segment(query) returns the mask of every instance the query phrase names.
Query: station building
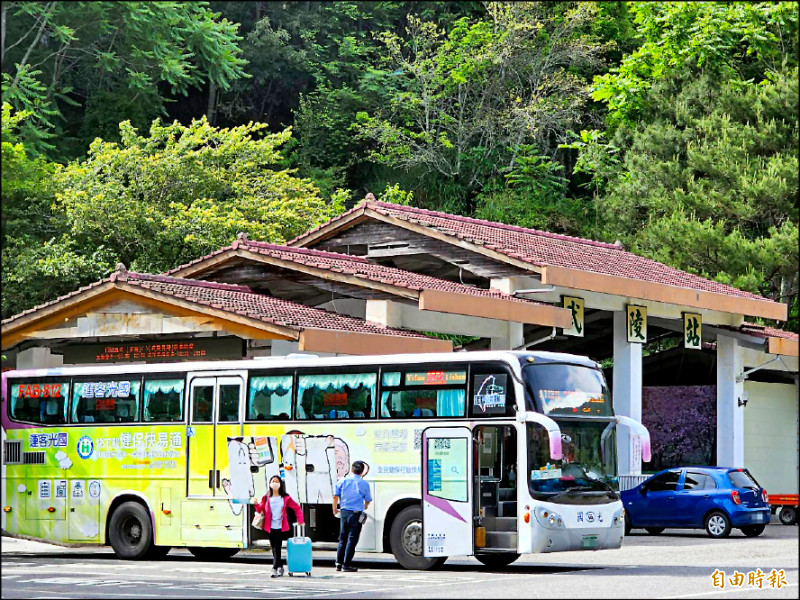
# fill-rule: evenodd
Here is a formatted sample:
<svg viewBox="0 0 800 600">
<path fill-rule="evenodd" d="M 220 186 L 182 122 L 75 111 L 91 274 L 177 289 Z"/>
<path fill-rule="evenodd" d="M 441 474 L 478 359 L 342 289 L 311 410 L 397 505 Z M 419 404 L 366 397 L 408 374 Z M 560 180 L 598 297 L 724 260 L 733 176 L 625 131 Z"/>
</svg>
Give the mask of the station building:
<svg viewBox="0 0 800 600">
<path fill-rule="evenodd" d="M 787 320 L 787 306 L 630 253 L 622 246 L 381 202 L 369 196 L 363 203 L 282 246 L 253 241 L 243 234 L 226 247 L 160 275 L 134 273 L 119 264 L 112 276 L 2 321 L 3 368 L 29 368 L 121 362 L 253 358 L 303 352 L 326 355 L 538 349 L 586 355 L 606 366 L 616 412 L 647 423 L 643 398 L 654 388 L 683 388 L 674 404 L 676 410 L 711 392 L 715 446 L 709 463 L 749 467 L 768 489 L 798 487 L 798 335 L 750 322 L 756 319 Z M 631 440 L 620 435 L 620 473 L 637 474 L 643 470 Z M 645 356 L 645 344 L 677 338 L 678 347 Z"/>
</svg>

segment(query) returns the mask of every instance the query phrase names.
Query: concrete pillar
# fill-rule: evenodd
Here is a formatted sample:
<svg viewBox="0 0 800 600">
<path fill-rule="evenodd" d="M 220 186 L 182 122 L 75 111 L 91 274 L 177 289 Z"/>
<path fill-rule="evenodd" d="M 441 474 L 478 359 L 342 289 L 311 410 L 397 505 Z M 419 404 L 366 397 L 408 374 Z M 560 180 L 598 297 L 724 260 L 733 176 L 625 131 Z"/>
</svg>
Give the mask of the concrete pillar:
<svg viewBox="0 0 800 600">
<path fill-rule="evenodd" d="M 366 320 L 370 322 L 378 324 L 385 327 L 393 327 L 398 328 L 402 327 L 402 311 L 399 303 L 388 300 L 378 300 L 368 299 L 366 302 Z"/>
<path fill-rule="evenodd" d="M 614 311 L 613 317 L 613 403 L 615 414 L 629 417 L 641 423 L 642 417 L 642 345 L 637 343 L 629 343 L 627 339 L 625 311 Z M 617 439 L 619 470 L 620 475 L 641 475 L 641 458 L 637 447 L 632 446 L 632 442 L 638 442 L 638 438 L 632 439 L 630 430 L 626 427 L 617 427 Z"/>
<path fill-rule="evenodd" d="M 717 466 L 744 468 L 744 406 L 738 406 L 744 391 L 743 381 L 737 381 L 737 377 L 743 373 L 743 361 L 742 350 L 735 338 L 718 334 L 717 341 Z"/>
<path fill-rule="evenodd" d="M 63 356 L 51 354 L 50 349 L 45 347 L 33 347 L 17 353 L 16 364 L 16 369 L 31 369 L 54 368 L 63 366 Z"/>
<path fill-rule="evenodd" d="M 507 322 L 507 329 L 502 336 L 491 337 L 491 350 L 512 350 L 519 347 L 524 344 L 523 327 L 522 323 Z"/>
</svg>

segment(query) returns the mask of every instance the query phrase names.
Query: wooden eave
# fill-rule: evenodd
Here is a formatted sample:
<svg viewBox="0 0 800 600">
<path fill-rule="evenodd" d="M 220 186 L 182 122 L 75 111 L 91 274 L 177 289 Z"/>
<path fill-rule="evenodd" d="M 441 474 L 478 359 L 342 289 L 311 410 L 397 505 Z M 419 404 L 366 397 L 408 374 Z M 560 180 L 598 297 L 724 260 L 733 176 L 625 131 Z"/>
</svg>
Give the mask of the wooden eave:
<svg viewBox="0 0 800 600">
<path fill-rule="evenodd" d="M 119 281 L 107 282 L 97 287 L 43 307 L 2 326 L 2 350 L 8 349 L 27 339 L 32 331 L 46 329 L 105 305 L 122 300 L 133 300 L 161 311 L 167 311 L 179 316 L 200 317 L 212 324 L 241 337 L 256 339 L 270 338 L 274 339 L 295 340 L 299 339 L 299 329 L 282 326 L 192 302 Z"/>
</svg>

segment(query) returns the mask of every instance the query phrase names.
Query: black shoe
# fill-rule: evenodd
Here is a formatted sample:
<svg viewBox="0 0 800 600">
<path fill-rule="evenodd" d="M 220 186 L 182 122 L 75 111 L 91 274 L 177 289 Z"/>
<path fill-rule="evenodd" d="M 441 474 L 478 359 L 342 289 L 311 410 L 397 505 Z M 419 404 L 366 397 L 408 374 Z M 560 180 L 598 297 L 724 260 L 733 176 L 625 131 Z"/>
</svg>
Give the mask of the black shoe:
<svg viewBox="0 0 800 600">
<path fill-rule="evenodd" d="M 342 571 L 342 565 L 337 563 L 336 564 L 336 571 Z"/>
<path fill-rule="evenodd" d="M 358 570 L 358 568 L 351 566 L 345 565 L 342 567 L 342 571 L 345 572 L 357 572 Z"/>
</svg>

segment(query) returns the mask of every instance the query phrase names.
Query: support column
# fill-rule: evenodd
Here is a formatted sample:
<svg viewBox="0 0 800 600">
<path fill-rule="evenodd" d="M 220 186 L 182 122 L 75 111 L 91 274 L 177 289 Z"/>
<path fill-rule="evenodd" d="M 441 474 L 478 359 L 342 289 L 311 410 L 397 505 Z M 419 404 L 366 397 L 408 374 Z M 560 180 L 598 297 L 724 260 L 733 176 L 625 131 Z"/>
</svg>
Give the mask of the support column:
<svg viewBox="0 0 800 600">
<path fill-rule="evenodd" d="M 626 315 L 624 311 L 614 311 L 613 317 L 613 403 L 615 414 L 629 417 L 639 422 L 642 418 L 642 344 L 627 342 Z M 641 460 L 638 448 L 632 447 L 631 431 L 626 427 L 617 427 L 617 439 L 619 475 L 641 475 Z"/>
<path fill-rule="evenodd" d="M 742 350 L 736 339 L 728 336 L 717 335 L 717 425 L 716 430 L 717 466 L 744 468 L 744 406 L 738 406 L 744 392 L 743 381 L 737 381 L 737 377 L 743 373 L 743 361 Z"/>
<path fill-rule="evenodd" d="M 524 344 L 523 325 L 522 323 L 507 322 L 507 332 L 505 335 L 496 337 L 491 337 L 491 350 L 512 350 L 519 347 Z"/>
</svg>

